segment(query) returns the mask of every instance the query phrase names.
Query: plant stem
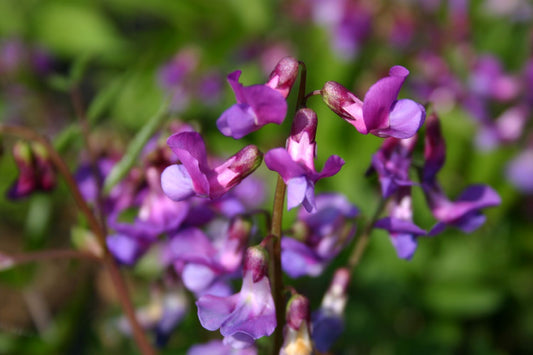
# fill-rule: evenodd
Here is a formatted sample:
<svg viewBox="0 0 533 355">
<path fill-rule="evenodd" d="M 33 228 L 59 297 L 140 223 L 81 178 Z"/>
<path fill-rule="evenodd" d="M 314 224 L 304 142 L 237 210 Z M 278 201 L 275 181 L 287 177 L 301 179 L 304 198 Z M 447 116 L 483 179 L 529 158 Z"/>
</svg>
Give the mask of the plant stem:
<svg viewBox="0 0 533 355">
<path fill-rule="evenodd" d="M 386 205 L 387 199 L 381 198 L 379 203 L 374 214 L 368 223 L 363 230 L 354 247 L 348 261 L 348 268 L 351 273 L 359 263 L 364 252 L 368 244 L 371 233 L 377 220 L 383 211 Z"/>
<path fill-rule="evenodd" d="M 283 294 L 282 265 L 281 264 L 281 240 L 282 222 L 284 202 L 285 198 L 286 186 L 282 178 L 278 175 L 274 199 L 271 228 L 270 232 L 271 236 L 270 249 L 271 260 L 270 265 L 270 272 L 272 284 L 272 290 L 276 311 L 276 316 L 277 326 L 274 335 L 274 343 L 273 354 L 278 354 L 282 344 L 282 325 L 285 319 L 285 304 Z"/>
<path fill-rule="evenodd" d="M 80 92 L 78 87 L 74 86 L 70 92 L 72 104 L 80 124 L 85 147 L 89 157 L 89 161 L 93 178 L 95 179 L 97 187 L 96 202 L 95 208 L 105 235 L 107 232 L 106 219 L 103 210 L 103 198 L 102 193 L 103 181 L 99 171 L 97 158 L 91 145 L 89 136 L 90 129 L 86 114 L 84 109 Z"/>
<path fill-rule="evenodd" d="M 274 335 L 274 344 L 272 354 L 279 354 L 283 340 L 283 328 L 282 326 L 285 322 L 285 310 L 284 289 L 282 276 L 281 247 L 282 221 L 286 190 L 286 186 L 280 175 L 278 175 L 274 199 L 270 235 L 271 239 L 269 252 L 271 257 L 270 268 L 270 273 L 272 284 L 272 293 L 275 305 L 277 326 Z M 299 60 L 300 72 L 300 77 L 299 88 L 296 106 L 296 112 L 305 106 L 305 96 L 306 78 L 307 72 L 305 64 Z"/>
<path fill-rule="evenodd" d="M 104 263 L 109 273 L 118 295 L 120 302 L 133 331 L 134 338 L 142 354 L 148 355 L 155 354 L 155 351 L 149 342 L 144 331 L 136 319 L 135 311 L 127 289 L 126 284 L 114 259 L 107 248 L 106 239 L 106 235 L 90 207 L 83 197 L 69 169 L 61 157 L 47 139 L 33 130 L 26 127 L 0 124 L 0 133 L 4 133 L 16 136 L 31 141 L 35 141 L 41 143 L 46 149 L 52 161 L 59 172 L 63 177 L 76 202 L 82 213 L 86 216 L 89 226 L 97 238 L 101 247 L 104 252 Z"/>
</svg>

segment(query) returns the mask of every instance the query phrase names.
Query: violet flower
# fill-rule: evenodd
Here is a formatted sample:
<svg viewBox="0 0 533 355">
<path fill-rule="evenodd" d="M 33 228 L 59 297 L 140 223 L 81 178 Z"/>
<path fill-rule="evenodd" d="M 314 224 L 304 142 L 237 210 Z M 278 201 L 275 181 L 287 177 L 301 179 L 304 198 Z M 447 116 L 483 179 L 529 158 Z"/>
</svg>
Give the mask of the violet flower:
<svg viewBox="0 0 533 355">
<path fill-rule="evenodd" d="M 501 203 L 501 199 L 495 190 L 486 185 L 473 185 L 465 189 L 455 201 L 451 201 L 447 198 L 437 180 L 436 175 L 445 163 L 445 143 L 441 132 L 439 119 L 436 114 L 432 114 L 428 119 L 426 131 L 425 148 L 425 164 L 422 173 L 422 187 L 424 191 L 427 202 L 435 218 L 439 221 L 428 234 L 433 235 L 440 233 L 444 229 L 446 225 L 450 225 L 468 233 L 474 231 L 484 223 L 487 218 L 481 213 L 481 209 L 496 206 Z"/>
<path fill-rule="evenodd" d="M 281 124 L 285 117 L 287 110 L 287 106 L 286 99 L 297 76 L 298 70 L 298 64 L 297 60 L 291 57 L 286 57 L 279 62 L 271 74 L 268 82 L 263 85 L 244 86 L 238 82 L 241 72 L 236 71 L 228 75 L 228 81 L 234 92 L 236 97 L 237 103 L 226 110 L 217 121 L 217 126 L 221 133 L 234 138 L 239 139 L 269 123 Z"/>
<path fill-rule="evenodd" d="M 382 218 L 375 223 L 375 228 L 386 229 L 389 233 L 390 239 L 396 251 L 399 258 L 409 260 L 412 258 L 417 247 L 417 237 L 426 235 L 426 231 L 418 227 L 413 221 L 411 190 L 411 186 L 406 186 L 398 189 L 394 199 L 391 202 L 389 209 L 389 217 Z"/>
<path fill-rule="evenodd" d="M 254 340 L 264 336 L 268 336 L 272 334 L 276 326 L 276 319 L 274 302 L 271 293 L 270 285 L 267 275 L 268 264 L 266 251 L 261 247 L 257 246 L 248 248 L 244 262 L 242 287 L 239 293 L 226 297 L 219 297 L 211 295 L 204 295 L 197 300 L 198 316 L 203 327 L 212 331 L 219 329 L 224 338 L 224 344 L 228 344 L 235 348 L 244 348 L 252 345 Z"/>
<path fill-rule="evenodd" d="M 380 148 L 372 157 L 371 166 L 367 173 L 376 172 L 380 182 L 383 198 L 387 198 L 396 192 L 399 187 L 410 186 L 414 183 L 409 179 L 409 169 L 411 165 L 411 158 L 414 147 L 416 143 L 416 136 L 406 139 L 398 139 L 391 137 L 385 140 Z"/>
<path fill-rule="evenodd" d="M 29 144 L 18 140 L 13 146 L 13 156 L 19 171 L 17 179 L 12 185 L 6 193 L 7 197 L 13 200 L 26 197 L 37 191 L 48 191 L 53 189 L 56 183 L 56 179 L 54 169 L 47 152 L 43 146 L 37 143 Z"/>
<path fill-rule="evenodd" d="M 423 106 L 409 99 L 396 99 L 405 79 L 410 72 L 402 66 L 395 66 L 390 69 L 388 77 L 381 79 L 370 87 L 362 101 L 340 84 L 332 81 L 326 82 L 321 92 L 324 102 L 338 115 L 356 128 L 360 133 L 365 134 L 371 133 L 380 137 L 408 138 L 414 135 L 425 121 L 425 110 Z"/>
<path fill-rule="evenodd" d="M 508 164 L 506 170 L 506 175 L 511 184 L 521 191 L 529 194 L 533 193 L 533 147 L 529 147 L 524 150 L 512 159 Z"/>
<path fill-rule="evenodd" d="M 191 291 L 198 295 L 203 294 L 224 277 L 230 276 L 238 272 L 241 265 L 244 252 L 251 230 L 251 223 L 241 218 L 237 218 L 228 223 L 219 223 L 211 227 L 216 239 L 212 240 L 198 228 L 185 228 L 171 237 L 162 255 L 163 262 L 167 264 L 173 263 L 177 270 L 181 275 L 184 285 Z"/>
<path fill-rule="evenodd" d="M 427 232 L 420 228 L 413 223 L 411 195 L 411 186 L 413 184 L 409 177 L 409 170 L 411 166 L 411 160 L 417 137 L 413 137 L 406 139 L 387 138 L 383 143 L 382 146 L 372 158 L 372 165 L 369 171 L 376 171 L 378 175 L 381 186 L 383 198 L 394 197 L 389 206 L 389 217 L 381 219 L 376 222 L 375 227 L 387 230 L 399 257 L 405 259 L 411 259 L 416 249 L 417 245 L 416 238 L 421 235 L 425 235 Z"/>
<path fill-rule="evenodd" d="M 216 168 L 210 168 L 208 164 L 206 148 L 203 140 L 197 132 L 181 132 L 168 137 L 167 143 L 181 162 L 181 164 L 175 164 L 166 168 L 161 175 L 161 186 L 166 195 L 173 200 L 178 201 L 183 200 L 195 195 L 215 199 L 221 196 L 250 174 L 261 164 L 262 154 L 255 145 L 250 145 L 245 147 Z"/>
<path fill-rule="evenodd" d="M 347 219 L 357 217 L 358 209 L 353 205 L 342 194 L 321 194 L 316 197 L 317 212 L 309 213 L 302 207 L 298 213 L 298 221 L 293 228 L 295 238 L 283 237 L 281 242 L 282 248 L 282 268 L 290 276 L 294 278 L 306 275 L 313 276 L 319 276 L 329 263 L 351 239 L 355 233 L 355 226 L 349 226 Z"/>
<path fill-rule="evenodd" d="M 344 330 L 344 311 L 347 300 L 347 290 L 350 279 L 350 272 L 345 268 L 341 268 L 336 270 L 330 285 L 322 300 L 320 308 L 312 314 L 312 327 L 313 331 L 312 336 L 316 349 L 321 352 L 328 352 L 332 346 Z"/>
<path fill-rule="evenodd" d="M 296 113 L 292 127 L 290 136 L 287 142 L 287 148 L 275 148 L 266 153 L 265 158 L 265 163 L 269 169 L 278 172 L 287 185 L 287 208 L 290 209 L 300 204 L 304 206 L 308 212 L 312 212 L 316 211 L 316 206 L 314 198 L 314 187 L 317 180 L 335 175 L 341 168 L 344 162 L 341 158 L 335 155 L 329 157 L 320 173 L 316 172 L 314 165 L 316 146 L 315 138 L 317 125 L 317 117 L 315 112 L 307 108 L 303 108 Z"/>
<path fill-rule="evenodd" d="M 119 233 L 146 239 L 155 240 L 159 234 L 176 231 L 184 221 L 189 212 L 189 203 L 182 201 L 173 201 L 164 194 L 161 188 L 160 181 L 160 174 L 155 167 L 149 167 L 146 171 L 146 179 L 149 186 L 144 193 L 138 213 L 133 223 L 118 222 L 118 211 L 110 216 L 109 221 L 110 226 Z"/>
</svg>

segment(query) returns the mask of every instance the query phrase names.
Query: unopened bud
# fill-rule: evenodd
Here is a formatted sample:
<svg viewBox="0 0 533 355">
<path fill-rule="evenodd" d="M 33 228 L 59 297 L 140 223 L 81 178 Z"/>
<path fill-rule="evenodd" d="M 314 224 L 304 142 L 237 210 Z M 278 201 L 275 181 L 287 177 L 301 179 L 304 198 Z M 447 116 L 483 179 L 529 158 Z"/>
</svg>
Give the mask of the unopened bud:
<svg viewBox="0 0 533 355">
<path fill-rule="evenodd" d="M 291 57 L 283 57 L 278 63 L 270 75 L 267 85 L 271 87 L 281 93 L 285 98 L 288 96 L 291 89 L 297 77 L 298 73 L 298 62 L 295 58 Z"/>
<path fill-rule="evenodd" d="M 323 100 L 329 108 L 342 118 L 349 121 L 353 121 L 355 119 L 362 118 L 362 109 L 363 103 L 356 96 L 343 86 L 337 82 L 331 81 L 327 81 L 321 91 L 322 96 Z M 347 112 L 345 111 L 346 107 L 354 105 L 354 104 L 359 107 L 361 112 L 360 117 L 355 117 Z M 357 110 L 352 109 L 352 113 Z"/>
<path fill-rule="evenodd" d="M 263 247 L 259 246 L 252 246 L 247 249 L 245 256 L 243 269 L 244 273 L 251 272 L 252 274 L 252 278 L 254 283 L 259 281 L 267 275 L 268 269 L 268 253 Z"/>
</svg>

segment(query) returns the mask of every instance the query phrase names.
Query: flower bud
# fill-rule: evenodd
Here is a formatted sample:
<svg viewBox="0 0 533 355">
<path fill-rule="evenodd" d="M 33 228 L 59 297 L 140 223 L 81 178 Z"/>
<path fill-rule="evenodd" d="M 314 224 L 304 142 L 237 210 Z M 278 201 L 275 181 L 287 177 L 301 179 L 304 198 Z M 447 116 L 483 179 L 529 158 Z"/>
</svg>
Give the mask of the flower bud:
<svg viewBox="0 0 533 355">
<path fill-rule="evenodd" d="M 227 161 L 213 170 L 216 174 L 216 179 L 224 193 L 235 186 L 259 167 L 262 161 L 263 155 L 255 145 L 250 145 L 245 147 L 227 160 Z"/>
<path fill-rule="evenodd" d="M 296 330 L 300 328 L 303 322 L 309 322 L 310 319 L 309 308 L 310 307 L 308 299 L 304 296 L 299 294 L 296 294 L 292 296 L 287 305 L 286 315 L 287 325 Z"/>
<path fill-rule="evenodd" d="M 348 121 L 352 121 L 356 119 L 362 118 L 362 110 L 363 102 L 347 89 L 339 83 L 332 81 L 327 81 L 321 91 L 323 100 L 329 108 L 342 118 Z M 360 113 L 359 117 L 355 117 L 351 113 L 346 112 L 345 108 L 354 104 L 360 109 Z"/>
<path fill-rule="evenodd" d="M 243 269 L 244 274 L 251 271 L 254 284 L 259 281 L 264 277 L 267 276 L 268 268 L 268 253 L 263 247 L 259 246 L 251 246 L 246 251 Z"/>
<path fill-rule="evenodd" d="M 278 63 L 270 75 L 268 83 L 266 84 L 282 94 L 285 98 L 288 96 L 291 89 L 297 77 L 298 73 L 298 62 L 295 58 L 291 57 L 283 57 Z"/>
<path fill-rule="evenodd" d="M 425 147 L 424 152 L 425 162 L 423 176 L 424 174 L 424 181 L 428 181 L 434 179 L 437 172 L 441 169 L 445 162 L 446 149 L 445 142 L 443 138 L 439 119 L 436 113 L 432 113 L 427 119 L 426 126 Z"/>
<path fill-rule="evenodd" d="M 309 332 L 309 302 L 306 297 L 299 294 L 296 294 L 291 297 L 287 306 L 287 315 L 286 313 L 287 324 L 284 330 L 284 342 L 280 351 L 280 355 L 302 355 L 311 354 L 313 348 L 311 338 Z"/>
</svg>

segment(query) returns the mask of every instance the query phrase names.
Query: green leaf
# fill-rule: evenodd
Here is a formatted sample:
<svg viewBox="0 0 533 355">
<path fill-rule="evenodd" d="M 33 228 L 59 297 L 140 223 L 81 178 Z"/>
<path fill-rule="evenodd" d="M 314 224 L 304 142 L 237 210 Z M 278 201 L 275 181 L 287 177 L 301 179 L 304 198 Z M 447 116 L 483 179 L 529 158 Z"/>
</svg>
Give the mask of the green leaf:
<svg viewBox="0 0 533 355">
<path fill-rule="evenodd" d="M 133 140 L 129 145 L 125 154 L 118 164 L 116 164 L 107 177 L 104 183 L 104 193 L 106 194 L 123 178 L 124 178 L 129 171 L 133 166 L 146 143 L 154 134 L 161 125 L 166 117 L 168 103 L 166 100 L 155 115 L 149 119 L 145 126 L 139 131 Z"/>
<path fill-rule="evenodd" d="M 86 6 L 65 2 L 58 3 L 46 2 L 37 12 L 38 19 L 35 21 L 36 29 L 36 34 L 44 45 L 59 53 L 70 56 L 79 56 L 87 53 L 95 55 L 104 55 L 115 52 L 121 49 L 122 43 L 117 34 L 110 21 L 92 6 Z"/>
<path fill-rule="evenodd" d="M 87 110 L 87 116 L 89 123 L 94 124 L 101 116 L 105 111 L 109 109 L 112 104 L 115 103 L 115 100 L 123 84 L 123 78 L 118 78 L 100 90 L 91 102 Z"/>
</svg>

